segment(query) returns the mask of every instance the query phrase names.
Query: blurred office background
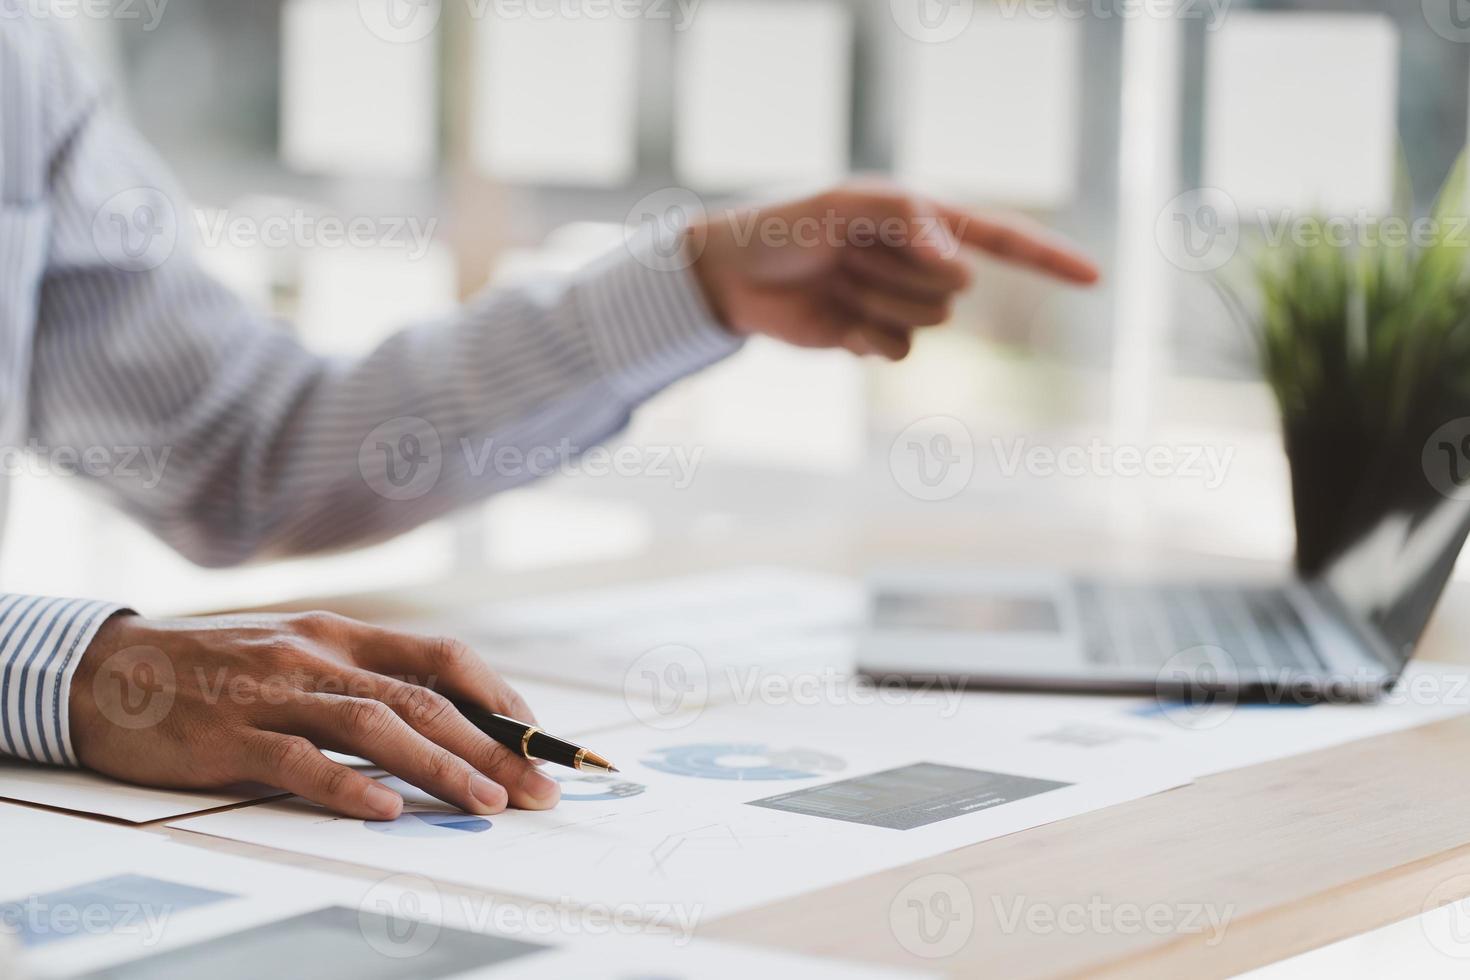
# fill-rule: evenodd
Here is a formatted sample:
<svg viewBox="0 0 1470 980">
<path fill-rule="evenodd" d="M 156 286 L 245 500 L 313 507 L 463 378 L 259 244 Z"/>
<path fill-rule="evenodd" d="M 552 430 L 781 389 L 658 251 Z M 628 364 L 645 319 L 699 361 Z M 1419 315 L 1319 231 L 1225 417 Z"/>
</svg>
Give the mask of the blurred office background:
<svg viewBox="0 0 1470 980">
<path fill-rule="evenodd" d="M 1095 291 L 1066 290 L 986 260 L 951 325 L 926 334 L 902 366 L 753 343 L 730 362 L 657 398 L 620 441 L 701 450 L 697 479 L 683 490 L 658 477 L 554 478 L 367 552 L 226 571 L 198 571 L 113 514 L 72 481 L 32 475 L 18 481 L 1 572 L 6 588 L 119 597 L 156 612 L 405 583 L 480 565 L 513 568 L 631 555 L 658 545 L 829 524 L 1005 521 L 1019 511 L 1245 557 L 1284 558 L 1292 547 L 1287 485 L 1270 398 L 1256 379 L 1249 342 L 1204 273 L 1170 241 L 1183 200 L 1200 232 L 1231 215 L 1191 203 L 1198 188 L 1218 188 L 1239 212 L 1426 210 L 1466 138 L 1470 29 L 1453 4 L 1317 0 L 256 0 L 134 0 L 105 17 L 57 14 L 117 85 L 119 105 L 171 161 L 210 229 L 282 215 L 373 219 L 385 240 L 364 245 L 201 243 L 202 259 L 263 312 L 289 321 L 308 345 L 338 355 L 364 351 L 401 324 L 437 314 L 483 286 L 573 266 L 617 241 L 650 193 L 688 187 L 712 206 L 816 189 L 854 173 L 883 173 L 979 209 L 1021 212 L 1073 236 L 1102 261 L 1106 281 Z M 995 446 L 998 444 L 1208 447 L 1232 454 L 1225 479 L 1008 476 Z M 964 491 L 937 502 L 909 494 L 889 466 L 898 433 L 954 433 L 949 418 L 968 429 L 974 472 Z M 432 245 L 406 248 L 401 222 L 433 223 Z"/>
</svg>

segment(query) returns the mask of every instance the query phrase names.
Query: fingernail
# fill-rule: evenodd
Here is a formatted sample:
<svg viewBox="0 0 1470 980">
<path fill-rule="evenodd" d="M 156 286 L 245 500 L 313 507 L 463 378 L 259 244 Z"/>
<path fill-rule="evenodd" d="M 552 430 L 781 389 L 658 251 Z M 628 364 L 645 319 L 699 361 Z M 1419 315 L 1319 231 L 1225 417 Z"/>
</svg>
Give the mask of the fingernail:
<svg viewBox="0 0 1470 980">
<path fill-rule="evenodd" d="M 506 794 L 503 788 L 483 775 L 476 773 L 471 776 L 470 787 L 471 793 L 476 800 L 492 812 L 498 812 L 504 809 L 507 801 Z"/>
<path fill-rule="evenodd" d="M 522 778 L 520 787 L 531 798 L 540 802 L 553 803 L 560 799 L 560 788 L 557 782 L 538 771 L 531 769 Z"/>
<path fill-rule="evenodd" d="M 364 800 L 368 808 L 385 819 L 395 819 L 399 814 L 401 806 L 401 798 L 394 792 L 373 781 L 366 789 L 364 793 Z"/>
</svg>

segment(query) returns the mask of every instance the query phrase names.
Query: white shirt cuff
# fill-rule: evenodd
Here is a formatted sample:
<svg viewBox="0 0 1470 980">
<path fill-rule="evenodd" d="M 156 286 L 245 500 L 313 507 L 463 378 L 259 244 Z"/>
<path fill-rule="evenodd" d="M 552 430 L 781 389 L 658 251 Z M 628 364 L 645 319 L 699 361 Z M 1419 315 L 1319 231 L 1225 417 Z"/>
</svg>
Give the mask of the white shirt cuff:
<svg viewBox="0 0 1470 980">
<path fill-rule="evenodd" d="M 88 648 L 102 622 L 126 607 L 101 601 L 16 595 L 0 595 L 0 692 L 5 699 L 5 711 L 0 714 L 0 753 L 48 764 L 79 765 L 71 741 L 69 714 L 70 683 L 82 653 Z"/>
</svg>

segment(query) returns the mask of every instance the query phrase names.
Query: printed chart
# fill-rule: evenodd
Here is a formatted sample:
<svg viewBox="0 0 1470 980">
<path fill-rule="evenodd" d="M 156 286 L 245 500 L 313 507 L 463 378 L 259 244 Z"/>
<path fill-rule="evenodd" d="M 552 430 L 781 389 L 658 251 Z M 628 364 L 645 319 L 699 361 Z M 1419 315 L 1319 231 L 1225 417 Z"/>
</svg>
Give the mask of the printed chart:
<svg viewBox="0 0 1470 980">
<path fill-rule="evenodd" d="M 958 724 L 927 706 L 741 706 L 707 711 L 689 726 L 670 733 L 643 727 L 602 734 L 595 745 L 626 770 L 606 777 L 561 772 L 565 803 L 551 811 L 509 811 L 487 818 L 469 818 L 420 794 L 406 796 L 410 811 L 384 831 L 364 832 L 362 822 L 330 818 L 318 807 L 298 800 L 209 815 L 175 824 L 190 830 L 522 895 L 587 903 L 678 903 L 710 916 L 762 903 L 1180 785 L 1179 779 L 1144 768 L 1101 775 L 1085 757 L 1061 765 L 1058 752 L 1030 751 L 1025 740 L 988 732 L 983 714 Z"/>
<path fill-rule="evenodd" d="M 844 761 L 836 756 L 815 750 L 798 748 L 771 748 L 759 743 L 704 743 L 669 746 L 658 750 L 642 760 L 643 765 L 660 772 L 697 778 L 745 781 L 794 780 L 810 779 L 825 773 L 837 772 L 845 767 Z"/>
</svg>

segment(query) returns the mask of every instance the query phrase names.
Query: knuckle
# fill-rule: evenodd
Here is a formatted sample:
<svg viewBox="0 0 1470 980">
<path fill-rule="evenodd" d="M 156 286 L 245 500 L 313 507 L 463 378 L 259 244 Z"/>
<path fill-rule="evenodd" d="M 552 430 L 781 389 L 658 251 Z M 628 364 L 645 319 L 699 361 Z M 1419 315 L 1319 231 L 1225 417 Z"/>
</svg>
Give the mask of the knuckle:
<svg viewBox="0 0 1470 980">
<path fill-rule="evenodd" d="M 322 610 L 313 610 L 295 615 L 291 621 L 294 628 L 305 635 L 319 636 L 333 632 L 345 623 L 346 619 L 340 615 Z"/>
<path fill-rule="evenodd" d="M 491 701 L 498 711 L 514 714 L 518 717 L 524 717 L 527 709 L 526 703 L 510 684 L 503 678 L 492 671 L 488 673 L 484 679 L 485 685 L 488 689 Z"/>
<path fill-rule="evenodd" d="M 490 773 L 501 773 L 520 764 L 526 762 L 519 754 L 497 743 L 491 743 L 490 747 L 486 749 L 482 760 L 483 764 L 481 768 Z"/>
<path fill-rule="evenodd" d="M 405 685 L 401 698 L 402 710 L 409 721 L 416 726 L 431 727 L 443 719 L 452 706 L 450 701 L 441 695 L 424 687 Z"/>
<path fill-rule="evenodd" d="M 461 775 L 461 765 L 459 760 L 449 752 L 441 748 L 437 748 L 429 753 L 424 765 L 426 775 L 433 780 L 440 783 L 446 783 Z"/>
<path fill-rule="evenodd" d="M 886 204 L 891 205 L 907 193 L 905 188 L 886 176 L 873 174 L 854 181 L 847 185 L 847 193 L 860 197 L 863 203 L 871 207 Z"/>
<path fill-rule="evenodd" d="M 321 782 L 321 789 L 324 794 L 335 797 L 347 788 L 347 783 L 354 777 L 352 771 L 344 767 L 338 766 L 331 766 L 323 776 Z"/>
<path fill-rule="evenodd" d="M 530 706 L 512 684 L 493 670 L 488 670 L 486 679 L 495 703 L 500 711 L 510 713 L 521 720 L 527 720 L 530 713 Z"/>
<path fill-rule="evenodd" d="M 513 688 L 508 685 L 502 685 L 503 691 L 503 700 L 505 707 L 515 718 L 525 721 L 531 720 L 534 714 L 528 702 Z"/>
<path fill-rule="evenodd" d="M 851 185 L 842 185 L 821 193 L 813 200 L 817 208 L 823 211 L 838 210 L 858 193 Z"/>
<path fill-rule="evenodd" d="M 394 715 L 388 707 L 379 701 L 359 698 L 349 698 L 344 701 L 340 709 L 342 724 L 348 733 L 365 740 L 370 740 L 381 734 L 392 722 Z"/>
<path fill-rule="evenodd" d="M 270 771 L 280 773 L 298 773 L 308 766 L 316 749 L 305 739 L 294 735 L 269 740 L 266 744 L 265 755 L 266 766 Z"/>
<path fill-rule="evenodd" d="M 1024 236 L 1012 229 L 1004 229 L 996 233 L 994 241 L 994 248 L 996 252 L 1005 255 L 1014 255 L 1024 250 L 1025 242 Z"/>
<path fill-rule="evenodd" d="M 284 671 L 298 667 L 311 656 L 303 644 L 293 637 L 284 635 L 279 635 L 266 640 L 257 653 L 256 662 L 263 668 L 270 671 Z"/>
<path fill-rule="evenodd" d="M 466 663 L 470 655 L 469 648 L 462 642 L 454 638 L 441 636 L 431 639 L 427 658 L 431 669 L 442 672 L 451 672 L 461 669 Z"/>
<path fill-rule="evenodd" d="M 919 204 L 914 194 L 905 188 L 892 184 L 885 184 L 878 187 L 876 195 L 876 204 L 894 218 L 904 222 L 911 222 L 918 212 Z"/>
</svg>

